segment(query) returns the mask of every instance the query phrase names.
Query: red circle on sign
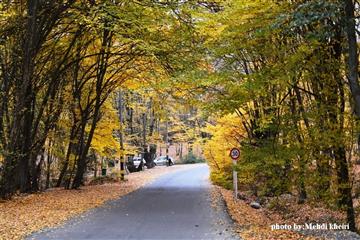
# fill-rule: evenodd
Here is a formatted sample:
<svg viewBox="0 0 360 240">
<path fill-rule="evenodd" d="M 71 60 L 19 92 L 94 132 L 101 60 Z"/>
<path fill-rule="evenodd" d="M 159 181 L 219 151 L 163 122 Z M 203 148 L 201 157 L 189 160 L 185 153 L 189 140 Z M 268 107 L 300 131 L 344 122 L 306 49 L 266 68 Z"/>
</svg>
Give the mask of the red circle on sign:
<svg viewBox="0 0 360 240">
<path fill-rule="evenodd" d="M 235 160 L 239 159 L 240 155 L 240 149 L 236 148 L 234 148 L 230 150 L 230 157 L 234 160 Z"/>
</svg>

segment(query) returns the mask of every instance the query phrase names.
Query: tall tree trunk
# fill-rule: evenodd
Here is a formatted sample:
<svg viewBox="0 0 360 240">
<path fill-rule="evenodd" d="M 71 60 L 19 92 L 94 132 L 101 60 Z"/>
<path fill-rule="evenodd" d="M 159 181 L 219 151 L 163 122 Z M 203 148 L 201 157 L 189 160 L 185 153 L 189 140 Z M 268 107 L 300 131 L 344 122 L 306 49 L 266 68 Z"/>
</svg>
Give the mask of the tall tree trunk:
<svg viewBox="0 0 360 240">
<path fill-rule="evenodd" d="M 4 197 L 11 195 L 14 191 L 19 190 L 24 193 L 30 189 L 29 162 L 31 140 L 31 128 L 32 122 L 31 118 L 32 104 L 32 77 L 34 65 L 35 44 L 36 24 L 36 18 L 38 7 L 38 1 L 28 1 L 28 15 L 25 32 L 22 41 L 22 60 L 20 68 L 21 70 L 21 77 L 15 80 L 15 106 L 13 112 L 14 119 L 11 127 L 10 140 L 5 158 L 5 169 L 1 184 L 0 185 L 0 194 Z"/>
<path fill-rule="evenodd" d="M 148 154 L 146 142 L 146 113 L 142 113 L 142 142 L 141 140 L 142 150 L 140 163 L 137 169 L 138 171 L 142 171 L 144 166 L 143 158 L 144 160 L 146 155 L 147 158 Z"/>
<path fill-rule="evenodd" d="M 336 166 L 338 182 L 338 191 L 340 199 L 339 200 L 339 205 L 346 211 L 347 215 L 347 222 L 349 223 L 349 227 L 351 231 L 356 231 L 355 214 L 353 205 L 352 192 L 352 188 L 350 182 L 349 172 L 346 157 L 346 152 L 344 146 L 339 146 L 335 151 Z"/>
<path fill-rule="evenodd" d="M 298 198 L 298 203 L 301 203 L 300 204 L 304 203 L 307 197 L 307 195 L 305 185 L 305 167 L 306 165 L 304 159 L 304 154 L 300 153 L 299 155 L 298 153 L 299 174 L 298 181 L 298 189 L 299 193 Z M 290 103 L 290 108 L 292 115 L 292 119 L 293 123 L 296 128 L 296 136 L 300 145 L 303 145 L 304 142 L 302 137 L 300 133 L 301 129 L 299 129 L 299 123 L 297 115 L 295 100 L 292 95 L 291 98 Z"/>
<path fill-rule="evenodd" d="M 353 0 L 344 0 L 345 8 L 345 16 L 346 32 L 348 44 L 348 76 L 351 93 L 352 97 L 354 101 L 354 108 L 357 118 L 360 118 L 360 87 L 358 79 L 358 69 L 359 65 L 358 54 L 358 50 L 356 32 L 356 26 L 354 12 L 355 11 L 354 4 Z M 360 139 L 360 133 L 359 135 L 359 141 Z"/>
<path fill-rule="evenodd" d="M 79 141 L 80 140 L 77 153 L 78 157 L 77 161 L 75 161 L 74 167 L 71 173 L 71 177 L 69 182 L 71 181 L 72 175 L 76 169 L 74 180 L 73 180 L 71 188 L 76 189 L 78 189 L 81 185 L 83 181 L 83 177 L 86 170 L 87 164 L 87 156 L 95 130 L 99 115 L 100 111 L 100 106 L 95 106 L 93 118 L 89 133 L 87 139 L 86 139 L 85 135 L 86 119 L 88 118 L 83 118 L 82 121 L 83 121 L 81 131 L 80 137 Z"/>
<path fill-rule="evenodd" d="M 41 186 L 40 183 L 42 168 L 44 163 L 45 153 L 44 148 L 39 156 L 38 154 L 37 156 L 37 160 L 40 156 L 40 160 L 39 161 L 35 161 L 35 166 L 32 172 L 31 181 L 31 188 L 32 192 L 36 192 L 40 190 Z"/>
<path fill-rule="evenodd" d="M 52 161 L 53 161 L 50 149 L 49 148 L 47 153 L 46 172 L 46 178 L 45 189 L 46 189 L 50 188 L 51 168 Z M 49 145 L 50 147 L 50 144 Z"/>
<path fill-rule="evenodd" d="M 112 34 L 108 28 L 104 28 L 103 33 L 102 42 L 97 65 L 96 85 L 94 111 L 90 128 L 86 141 L 86 143 L 84 138 L 83 138 L 85 145 L 81 142 L 79 154 L 79 158 L 77 164 L 76 173 L 72 184 L 72 188 L 75 189 L 79 188 L 83 181 L 84 173 L 85 175 L 87 164 L 87 157 L 95 131 L 97 124 L 100 119 L 100 109 L 105 100 L 108 95 L 104 91 L 103 86 L 106 73 L 108 67 L 109 55 L 109 49 L 112 42 Z M 83 128 L 84 133 L 86 128 Z M 87 118 L 83 119 L 87 121 Z"/>
<path fill-rule="evenodd" d="M 74 143 L 72 142 L 75 140 L 76 132 L 77 132 L 76 129 L 77 128 L 76 123 L 73 123 L 72 128 L 71 126 L 69 141 L 65 159 L 60 172 L 56 185 L 56 187 L 60 187 L 62 185 L 64 177 L 67 171 L 68 170 L 71 153 L 73 152 Z"/>
<path fill-rule="evenodd" d="M 333 139 L 337 146 L 333 146 L 334 155 L 337 174 L 339 199 L 339 205 L 346 210 L 347 215 L 347 219 L 351 231 L 356 231 L 355 215 L 352 196 L 352 188 L 350 180 L 349 169 L 350 169 L 347 162 L 346 149 L 344 145 L 344 138 L 343 140 L 344 130 L 345 98 L 344 85 L 343 80 L 341 76 L 340 69 L 334 69 L 334 75 L 335 83 L 332 89 L 338 89 L 338 93 L 333 98 L 329 97 L 332 100 L 328 103 L 331 105 L 337 104 L 337 109 L 332 109 L 330 116 L 330 120 L 335 126 L 337 125 L 338 132 L 336 135 L 337 139 Z M 342 46 L 341 45 L 342 39 L 340 29 L 337 29 L 337 34 L 333 44 L 333 54 L 335 59 L 340 63 L 341 59 Z"/>
<path fill-rule="evenodd" d="M 125 180 L 125 163 L 124 150 L 125 152 L 124 145 L 124 107 L 123 94 L 121 89 L 118 94 L 119 121 L 120 122 L 119 131 L 120 150 L 120 177 L 122 181 Z"/>
<path fill-rule="evenodd" d="M 98 177 L 97 176 L 98 168 L 98 162 L 97 157 L 95 154 L 94 161 L 94 178 Z"/>
</svg>

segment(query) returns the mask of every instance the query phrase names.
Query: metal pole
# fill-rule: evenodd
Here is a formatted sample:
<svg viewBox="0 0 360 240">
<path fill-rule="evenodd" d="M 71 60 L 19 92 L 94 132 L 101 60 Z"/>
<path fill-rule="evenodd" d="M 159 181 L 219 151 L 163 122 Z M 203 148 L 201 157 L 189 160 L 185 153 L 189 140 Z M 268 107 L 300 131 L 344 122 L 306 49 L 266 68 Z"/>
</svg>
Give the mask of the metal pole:
<svg viewBox="0 0 360 240">
<path fill-rule="evenodd" d="M 144 165 L 143 160 L 145 156 L 145 152 L 146 152 L 145 150 L 147 149 L 146 142 L 146 122 L 147 124 L 146 119 L 146 113 L 143 113 L 142 117 L 143 119 L 142 118 L 143 124 L 143 138 L 142 142 L 143 147 L 141 156 L 141 160 L 140 164 L 142 164 L 142 170 L 144 170 Z"/>
<path fill-rule="evenodd" d="M 168 120 L 166 120 L 166 133 L 165 137 L 166 149 L 166 156 L 167 166 L 170 166 L 169 161 L 169 155 L 168 157 L 169 151 L 168 136 Z"/>
<path fill-rule="evenodd" d="M 237 172 L 234 167 L 233 172 L 233 182 L 234 196 L 236 200 L 238 197 L 238 183 Z M 236 160 L 233 160 L 233 166 L 236 166 L 236 162 L 237 164 Z"/>
</svg>

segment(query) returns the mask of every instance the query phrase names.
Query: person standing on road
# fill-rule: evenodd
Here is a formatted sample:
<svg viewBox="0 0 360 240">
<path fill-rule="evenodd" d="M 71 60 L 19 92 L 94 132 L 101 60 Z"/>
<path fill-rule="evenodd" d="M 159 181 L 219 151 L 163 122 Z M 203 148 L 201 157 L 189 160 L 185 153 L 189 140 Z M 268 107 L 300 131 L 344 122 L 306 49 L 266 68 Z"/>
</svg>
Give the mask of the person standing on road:
<svg viewBox="0 0 360 240">
<path fill-rule="evenodd" d="M 167 154 L 166 157 L 166 164 L 167 166 L 171 166 L 171 160 L 169 156 Z"/>
</svg>

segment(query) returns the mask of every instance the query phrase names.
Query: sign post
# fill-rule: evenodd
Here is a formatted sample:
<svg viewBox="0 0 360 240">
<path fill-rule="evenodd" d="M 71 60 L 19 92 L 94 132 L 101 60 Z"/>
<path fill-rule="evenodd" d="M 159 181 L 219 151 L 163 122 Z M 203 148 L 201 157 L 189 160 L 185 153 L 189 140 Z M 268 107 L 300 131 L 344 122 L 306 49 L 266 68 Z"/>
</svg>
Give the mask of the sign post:
<svg viewBox="0 0 360 240">
<path fill-rule="evenodd" d="M 240 150 L 237 148 L 232 148 L 230 152 L 230 157 L 231 157 L 233 161 L 233 165 L 235 166 L 240 156 Z M 235 199 L 239 198 L 238 197 L 238 185 L 237 170 L 236 172 L 234 168 L 233 173 L 233 186 Z"/>
</svg>

